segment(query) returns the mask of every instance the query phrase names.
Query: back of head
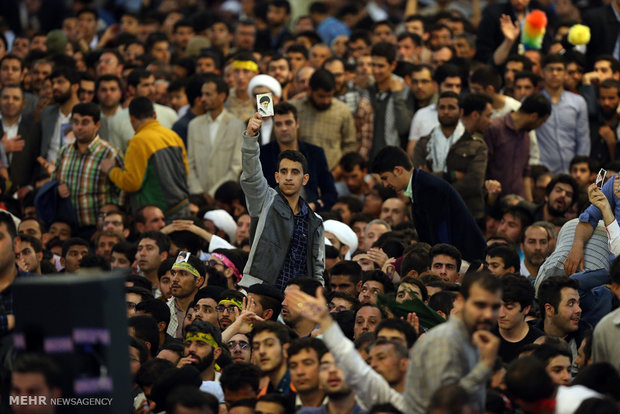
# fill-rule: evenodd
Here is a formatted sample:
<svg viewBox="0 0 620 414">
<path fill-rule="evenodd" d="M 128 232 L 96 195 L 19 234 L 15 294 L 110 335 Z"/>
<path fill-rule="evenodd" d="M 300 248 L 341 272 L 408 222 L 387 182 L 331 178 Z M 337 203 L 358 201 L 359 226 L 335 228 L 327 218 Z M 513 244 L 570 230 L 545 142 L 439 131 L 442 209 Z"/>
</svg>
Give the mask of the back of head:
<svg viewBox="0 0 620 414">
<path fill-rule="evenodd" d="M 463 278 L 460 292 L 464 299 L 468 299 L 471 292 L 472 286 L 477 285 L 486 291 L 493 292 L 501 292 L 501 280 L 490 272 L 482 271 L 473 273 L 466 274 Z"/>
<path fill-rule="evenodd" d="M 223 371 L 220 378 L 220 382 L 223 390 L 235 391 L 239 390 L 248 385 L 253 391 L 258 392 L 259 384 L 261 373 L 258 367 L 252 364 L 243 362 L 239 362 L 228 365 Z"/>
<path fill-rule="evenodd" d="M 219 411 L 219 402 L 216 397 L 208 393 L 203 392 L 198 388 L 187 386 L 176 387 L 166 398 L 166 413 L 171 414 L 179 414 L 189 412 L 197 412 L 211 414 L 217 414 Z"/>
<path fill-rule="evenodd" d="M 518 111 L 525 114 L 529 114 L 536 113 L 540 119 L 551 114 L 551 104 L 547 98 L 543 94 L 539 93 L 534 93 L 524 99 Z"/>
<path fill-rule="evenodd" d="M 330 92 L 335 90 L 336 85 L 335 80 L 333 74 L 325 69 L 319 69 L 314 72 L 309 81 L 309 85 L 311 90 L 315 91 L 322 90 L 326 92 Z"/>
<path fill-rule="evenodd" d="M 137 119 L 141 120 L 154 117 L 154 107 L 152 102 L 146 97 L 137 97 L 131 100 L 129 107 L 129 115 Z"/>
<path fill-rule="evenodd" d="M 508 393 L 510 397 L 523 400 L 527 402 L 535 402 L 552 397 L 555 391 L 555 387 L 551 379 L 545 370 L 545 366 L 540 360 L 533 356 L 527 356 L 514 360 L 508 367 L 505 377 L 505 382 Z"/>
<path fill-rule="evenodd" d="M 402 148 L 394 146 L 385 146 L 376 156 L 372 163 L 372 173 L 381 174 L 387 172 L 391 172 L 398 166 L 403 168 L 408 171 L 412 170 L 413 166 L 410 158 L 406 152 Z"/>
</svg>

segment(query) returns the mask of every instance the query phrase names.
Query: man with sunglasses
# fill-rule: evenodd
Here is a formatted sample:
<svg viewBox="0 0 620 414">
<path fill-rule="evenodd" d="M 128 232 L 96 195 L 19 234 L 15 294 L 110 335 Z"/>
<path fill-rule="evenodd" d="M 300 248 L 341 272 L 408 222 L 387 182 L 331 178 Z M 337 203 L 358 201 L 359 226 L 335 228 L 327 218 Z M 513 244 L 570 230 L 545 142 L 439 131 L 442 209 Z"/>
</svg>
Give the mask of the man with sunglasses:
<svg viewBox="0 0 620 414">
<path fill-rule="evenodd" d="M 241 333 L 234 334 L 226 344 L 226 345 L 231 355 L 233 362 L 242 362 L 251 363 L 251 358 L 252 350 L 250 346 L 250 340 L 247 334 Z"/>
<path fill-rule="evenodd" d="M 215 308 L 217 312 L 218 321 L 220 329 L 223 331 L 227 328 L 236 320 L 237 312 L 240 313 L 243 306 L 243 301 L 245 297 L 243 294 L 237 291 L 229 289 L 222 292 L 220 296 L 220 300 Z"/>
</svg>

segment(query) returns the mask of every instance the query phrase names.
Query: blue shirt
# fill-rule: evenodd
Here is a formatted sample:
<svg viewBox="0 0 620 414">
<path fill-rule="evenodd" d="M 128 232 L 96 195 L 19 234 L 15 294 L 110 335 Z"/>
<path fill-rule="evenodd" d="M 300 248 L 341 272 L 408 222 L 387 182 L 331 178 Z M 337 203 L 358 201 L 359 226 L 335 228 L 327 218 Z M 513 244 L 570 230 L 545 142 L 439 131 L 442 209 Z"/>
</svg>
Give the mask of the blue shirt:
<svg viewBox="0 0 620 414">
<path fill-rule="evenodd" d="M 583 97 L 574 93 L 563 91 L 557 103 L 553 103 L 547 91 L 543 89 L 543 93 L 552 104 L 552 113 L 546 122 L 536 130 L 536 134 L 539 147 L 541 164 L 546 165 L 553 174 L 569 172 L 570 161 L 577 155 L 590 156 L 590 138 L 587 105 Z"/>
<path fill-rule="evenodd" d="M 186 113 L 174 123 L 171 129 L 179 135 L 183 141 L 187 149 L 187 141 L 188 125 L 190 121 L 196 117 L 196 115 L 189 108 Z"/>
<path fill-rule="evenodd" d="M 602 189 L 603 194 L 605 195 L 617 220 L 620 218 L 620 203 L 618 203 L 618 197 L 613 194 L 613 185 L 618 176 L 615 175 L 605 183 Z M 596 206 L 590 205 L 579 217 L 579 221 L 582 222 L 591 224 L 593 228 L 597 227 L 599 221 L 602 220 L 602 213 Z"/>
<path fill-rule="evenodd" d="M 277 282 L 278 287 L 283 291 L 288 280 L 298 276 L 307 276 L 306 258 L 308 242 L 308 219 L 309 207 L 303 199 L 299 197 L 300 212 L 294 215 L 294 225 L 293 234 L 289 245 L 289 249 L 279 276 Z"/>
<path fill-rule="evenodd" d="M 332 41 L 337 37 L 341 35 L 350 35 L 350 29 L 342 22 L 333 16 L 329 16 L 320 23 L 317 28 L 317 32 L 321 38 L 323 42 L 330 46 Z"/>
</svg>

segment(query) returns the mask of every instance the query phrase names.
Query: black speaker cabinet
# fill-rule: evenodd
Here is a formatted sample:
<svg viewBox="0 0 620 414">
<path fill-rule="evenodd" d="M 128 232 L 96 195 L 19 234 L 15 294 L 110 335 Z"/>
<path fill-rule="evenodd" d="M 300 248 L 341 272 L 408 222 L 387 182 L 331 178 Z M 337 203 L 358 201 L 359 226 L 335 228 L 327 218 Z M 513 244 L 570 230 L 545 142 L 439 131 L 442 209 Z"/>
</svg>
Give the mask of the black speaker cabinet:
<svg viewBox="0 0 620 414">
<path fill-rule="evenodd" d="M 129 371 L 128 336 L 124 282 L 124 273 L 100 273 L 85 275 L 62 275 L 18 278 L 13 286 L 15 319 L 14 344 L 17 352 L 37 352 L 51 356 L 59 365 L 63 371 L 62 404 L 57 406 L 56 413 L 132 413 L 132 382 Z"/>
</svg>

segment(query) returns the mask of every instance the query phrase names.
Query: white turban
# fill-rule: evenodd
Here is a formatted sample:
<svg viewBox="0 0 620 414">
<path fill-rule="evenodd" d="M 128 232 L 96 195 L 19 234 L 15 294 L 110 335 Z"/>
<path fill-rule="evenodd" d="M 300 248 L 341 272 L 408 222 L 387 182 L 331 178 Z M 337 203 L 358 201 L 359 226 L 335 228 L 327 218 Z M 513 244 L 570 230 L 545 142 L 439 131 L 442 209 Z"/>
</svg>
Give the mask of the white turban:
<svg viewBox="0 0 620 414">
<path fill-rule="evenodd" d="M 248 95 L 252 97 L 254 88 L 259 86 L 263 86 L 269 89 L 274 96 L 281 97 L 282 93 L 282 88 L 278 81 L 274 78 L 268 75 L 260 74 L 261 75 L 254 76 L 250 82 L 248 88 Z"/>
<path fill-rule="evenodd" d="M 351 254 L 357 250 L 358 244 L 358 240 L 357 236 L 353 230 L 347 225 L 339 221 L 335 220 L 328 220 L 323 223 L 324 227 L 324 231 L 331 233 L 343 244 L 348 246 L 349 250 L 345 256 L 345 260 L 350 260 Z"/>
<path fill-rule="evenodd" d="M 235 221 L 231 215 L 226 211 L 222 209 L 208 211 L 204 214 L 203 219 L 212 221 L 217 228 L 225 232 L 228 236 L 230 241 L 234 242 L 236 238 L 236 232 L 237 226 Z"/>
</svg>

